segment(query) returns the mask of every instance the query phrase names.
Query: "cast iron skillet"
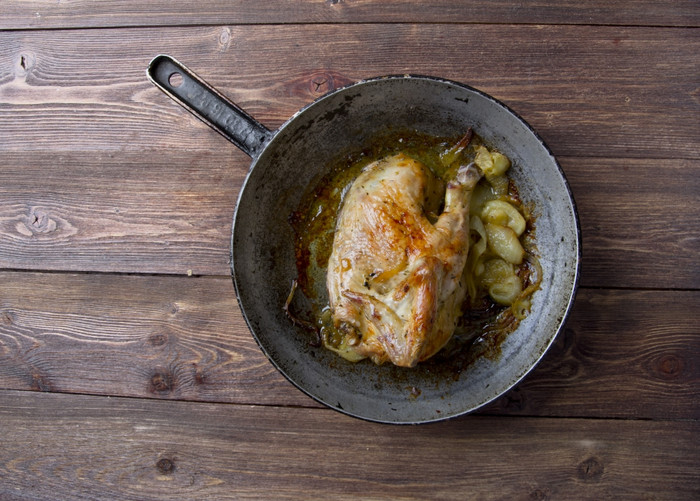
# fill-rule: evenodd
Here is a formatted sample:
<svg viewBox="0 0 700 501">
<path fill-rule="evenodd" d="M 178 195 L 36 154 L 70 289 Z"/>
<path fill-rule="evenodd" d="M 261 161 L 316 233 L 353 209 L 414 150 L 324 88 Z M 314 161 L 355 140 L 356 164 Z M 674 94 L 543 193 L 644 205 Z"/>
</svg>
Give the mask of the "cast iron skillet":
<svg viewBox="0 0 700 501">
<path fill-rule="evenodd" d="M 316 400 L 345 414 L 377 422 L 414 424 L 437 421 L 468 413 L 494 400 L 518 383 L 541 359 L 563 325 L 573 303 L 579 275 L 580 235 L 575 205 L 565 177 L 552 153 L 529 125 L 505 105 L 478 90 L 456 82 L 425 76 L 389 76 L 362 81 L 332 92 L 304 107 L 274 132 L 267 129 L 172 58 L 162 55 L 153 59 L 147 71 L 149 79 L 165 93 L 223 135 L 252 158 L 251 168 L 241 189 L 233 220 L 231 251 L 231 271 L 239 304 L 253 336 L 274 366 L 297 387 Z M 469 127 L 512 160 L 511 174 L 525 203 L 534 202 L 536 209 L 536 242 L 543 271 L 541 289 L 534 294 L 531 313 L 501 345 L 501 354 L 493 360 L 482 356 L 458 375 L 426 363 L 412 369 L 376 365 L 365 361 L 353 365 L 324 349 L 311 347 L 309 333 L 292 325 L 282 309 L 297 272 L 293 247 L 294 234 L 288 220 L 304 193 L 322 177 L 328 165 L 341 155 L 359 149 L 372 138 L 393 129 L 412 129 L 438 136 L 459 136 Z"/>
</svg>

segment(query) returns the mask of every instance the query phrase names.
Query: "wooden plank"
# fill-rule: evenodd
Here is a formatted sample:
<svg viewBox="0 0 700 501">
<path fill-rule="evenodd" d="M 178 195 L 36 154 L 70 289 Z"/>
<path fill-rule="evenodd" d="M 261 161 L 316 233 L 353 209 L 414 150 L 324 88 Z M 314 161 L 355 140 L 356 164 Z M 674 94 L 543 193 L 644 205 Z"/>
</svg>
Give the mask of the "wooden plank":
<svg viewBox="0 0 700 501">
<path fill-rule="evenodd" d="M 4 438 L 0 454 L 0 496 L 4 499 L 41 500 L 116 499 L 127 500 L 186 499 L 305 499 L 309 496 L 327 499 L 566 499 L 643 499 L 668 500 L 697 498 L 700 493 L 697 468 L 700 456 L 697 444 L 700 427 L 697 422 L 669 422 L 522 418 L 470 417 L 427 426 L 409 427 L 387 426 L 353 420 L 328 410 L 232 406 L 65 395 L 41 395 L 0 391 L 0 432 Z"/>
<path fill-rule="evenodd" d="M 4 160 L 0 176 L 2 250 L 0 264 L 3 268 L 181 273 L 227 274 L 228 230 L 238 188 L 249 164 L 248 159 L 145 82 L 143 69 L 153 52 L 153 34 L 131 29 L 123 42 L 120 30 L 47 33 L 2 34 L 9 43 L 0 47 L 9 71 L 0 76 L 0 147 Z M 698 44 L 692 30 L 600 29 L 512 27 L 513 34 L 534 40 L 535 33 L 545 31 L 562 45 L 552 56 L 572 87 L 561 89 L 541 67 L 543 81 L 526 90 L 515 78 L 496 95 L 508 93 L 521 100 L 536 88 L 544 101 L 526 117 L 544 132 L 572 180 L 584 223 L 585 286 L 692 288 L 698 287 L 697 247 L 698 223 L 685 208 L 697 204 L 698 122 L 696 118 L 697 58 L 691 55 Z M 350 81 L 345 73 L 314 69 L 313 62 L 333 66 L 333 52 L 348 53 L 342 34 L 329 42 L 331 49 L 318 44 L 319 27 L 239 27 L 233 48 L 218 45 L 226 28 L 158 30 L 163 37 L 189 41 L 182 58 L 199 62 L 216 84 L 273 127 L 322 92 Z M 356 40 L 349 43 L 377 69 L 399 56 L 385 45 L 403 32 L 393 25 L 381 29 L 395 33 L 387 36 L 375 26 L 358 26 Z M 581 33 L 594 48 L 578 54 L 589 68 L 601 58 L 609 62 L 619 87 L 611 87 L 604 92 L 576 65 L 569 64 L 565 49 Z M 629 103 L 646 102 L 635 114 L 615 107 L 607 96 L 640 92 L 638 82 L 625 68 L 644 56 L 653 75 L 640 87 L 649 87 Z M 299 50 L 308 56 L 309 67 L 291 69 L 285 45 L 297 34 L 300 38 Z M 579 93 L 573 113 L 560 114 L 562 104 L 545 95 L 547 91 Z M 496 37 L 492 27 L 471 27 L 461 33 L 468 49 L 483 38 Z M 287 83 L 270 86 L 267 72 L 259 73 L 259 46 L 269 51 L 269 71 Z M 448 51 L 445 64 L 437 52 L 427 52 L 425 59 L 452 73 L 457 55 Z M 91 47 L 100 67 L 82 66 L 82 48 Z M 671 172 L 668 189 L 658 190 L 658 172 Z M 494 67 L 484 63 L 475 72 L 496 79 Z M 512 47 L 501 63 L 523 64 Z M 411 27 L 418 39 L 428 40 L 427 27 Z M 670 48 L 687 41 L 687 51 L 671 56 Z M 620 268 L 616 255 L 625 251 L 629 263 Z M 446 36 L 443 27 L 432 27 L 430 33 Z M 662 35 L 676 38 L 673 44 L 661 44 Z M 368 46 L 376 47 L 383 57 L 369 55 Z M 384 46 L 371 44 L 372 35 L 383 39 Z M 239 68 L 243 77 L 232 76 L 229 67 Z M 413 41 L 410 50 L 429 48 Z M 675 68 L 677 78 L 669 78 L 669 64 Z M 669 85 L 688 90 L 675 95 Z M 214 45 L 225 52 L 211 54 Z M 178 175 L 184 172 L 193 175 L 189 180 Z M 657 100 L 643 93 L 666 96 Z M 449 76 L 467 80 L 464 73 Z M 140 178 L 149 186 L 137 188 Z M 665 258 L 673 254 L 679 263 Z"/>
<path fill-rule="evenodd" d="M 651 288 L 700 288 L 700 222 L 694 209 L 700 202 L 700 180 L 697 174 L 700 165 L 697 161 L 675 160 L 585 159 L 562 158 L 561 162 L 573 191 L 578 210 L 582 234 L 582 284 L 593 286 Z"/>
<path fill-rule="evenodd" d="M 396 73 L 431 74 L 468 83 L 495 96 L 518 111 L 545 138 L 557 155 L 608 158 L 699 158 L 698 85 L 700 42 L 697 29 L 556 26 L 359 24 L 351 25 L 231 26 L 103 30 L 0 32 L 0 128 L 3 132 L 0 151 L 141 151 L 152 147 L 207 150 L 227 147 L 220 137 L 211 134 L 146 81 L 144 71 L 151 58 L 162 51 L 174 55 L 271 128 L 275 128 L 303 106 L 330 89 L 367 77 Z M 85 53 L 91 54 L 90 64 L 85 63 Z"/>
<path fill-rule="evenodd" d="M 208 0 L 176 2 L 157 0 L 124 6 L 124 2 L 77 0 L 69 3 L 41 0 L 4 0 L 0 8 L 0 29 L 33 29 L 94 27 L 269 23 L 381 23 L 394 22 L 449 23 L 588 24 L 670 26 L 698 26 L 700 22 L 700 11 L 697 3 L 692 0 L 661 1 L 643 0 L 627 0 L 613 3 L 597 0 L 584 2 L 551 0 L 526 3 L 509 0 L 491 0 L 488 5 L 472 0 L 435 0 L 426 3 L 415 0 L 354 0 L 294 0 L 293 5 L 284 0 L 270 0 L 263 2 Z"/>
<path fill-rule="evenodd" d="M 240 315 L 230 280 L 224 278 L 45 274 L 18 272 L 0 274 L 0 388 L 10 389 L 249 404 L 318 406 L 277 373 L 259 350 Z M 593 290 L 581 290 L 566 330 L 538 368 L 522 383 L 485 411 L 489 413 L 552 416 L 657 418 L 661 419 L 700 419 L 700 330 L 689 312 L 700 307 L 700 292 Z"/>
<path fill-rule="evenodd" d="M 231 222 L 239 190 L 249 166 L 249 159 L 234 148 L 209 151 L 177 151 L 149 150 L 90 154 L 74 153 L 6 152 L 0 174 L 0 268 L 16 269 L 160 273 L 186 275 L 189 269 L 194 274 L 228 276 Z M 700 221 L 689 207 L 697 206 L 700 181 L 696 173 L 700 164 L 696 160 L 606 159 L 565 157 L 560 160 L 570 182 L 579 210 L 583 240 L 583 285 L 601 287 L 700 288 Z M 624 255 L 624 266 L 620 266 L 620 255 Z"/>
<path fill-rule="evenodd" d="M 240 313 L 231 279 L 185 278 L 134 276 L 85 275 L 3 273 L 2 313 L 0 317 L 0 359 L 1 387 L 44 391 L 246 403 L 275 403 L 281 405 L 309 405 L 310 400 L 286 381 L 264 357 L 250 333 Z"/>
<path fill-rule="evenodd" d="M 179 151 L 175 154 L 160 150 L 94 154 L 56 154 L 38 152 L 28 155 L 12 152 L 4 156 L 5 165 L 0 169 L 0 266 L 5 268 L 55 270 L 194 274 L 230 276 L 229 252 L 232 219 L 240 186 L 247 171 L 250 160 L 232 147 L 217 151 Z"/>
<path fill-rule="evenodd" d="M 538 367 L 515 389 L 496 402 L 487 412 L 529 415 L 566 416 L 570 415 L 658 419 L 686 417 L 697 420 L 700 416 L 700 328 L 692 312 L 700 308 L 700 292 L 678 292 L 603 290 L 584 289 L 579 291 L 574 308 L 564 330 Z"/>
</svg>

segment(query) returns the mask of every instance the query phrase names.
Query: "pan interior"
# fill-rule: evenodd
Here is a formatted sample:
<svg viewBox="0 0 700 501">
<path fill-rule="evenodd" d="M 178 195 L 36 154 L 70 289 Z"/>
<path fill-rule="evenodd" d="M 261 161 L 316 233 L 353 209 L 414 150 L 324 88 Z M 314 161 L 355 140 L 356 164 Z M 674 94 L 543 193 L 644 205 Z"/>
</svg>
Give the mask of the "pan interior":
<svg viewBox="0 0 700 501">
<path fill-rule="evenodd" d="M 574 204 L 567 183 L 554 157 L 527 124 L 500 103 L 468 86 L 427 77 L 390 77 L 362 82 L 331 94 L 309 105 L 282 126 L 255 162 L 241 192 L 234 220 L 232 243 L 232 271 L 239 302 L 252 333 L 269 359 L 289 380 L 313 398 L 347 414 L 374 421 L 396 423 L 418 423 L 440 420 L 469 412 L 493 400 L 515 385 L 537 362 L 552 343 L 570 308 L 577 282 L 579 257 L 579 233 Z M 309 333 L 292 325 L 281 310 L 296 274 L 293 229 L 288 219 L 309 187 L 314 185 L 337 156 L 359 148 L 373 137 L 393 129 L 411 129 L 438 136 L 456 136 L 471 126 L 489 144 L 499 149 L 513 161 L 510 175 L 518 185 L 522 201 L 535 203 L 537 221 L 536 240 L 543 272 L 542 288 L 534 294 L 531 313 L 501 346 L 502 353 L 496 360 L 480 359 L 460 374 L 433 374 L 426 365 L 407 370 L 389 365 L 377 366 L 367 361 L 353 364 L 324 349 L 311 347 Z"/>
</svg>

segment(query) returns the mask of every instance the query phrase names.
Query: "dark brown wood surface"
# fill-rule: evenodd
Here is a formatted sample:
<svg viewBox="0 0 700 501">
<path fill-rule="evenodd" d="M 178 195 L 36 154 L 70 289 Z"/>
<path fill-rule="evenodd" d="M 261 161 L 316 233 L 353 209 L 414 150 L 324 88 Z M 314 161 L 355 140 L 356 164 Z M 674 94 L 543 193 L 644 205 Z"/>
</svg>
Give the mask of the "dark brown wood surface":
<svg viewBox="0 0 700 501">
<path fill-rule="evenodd" d="M 695 0 L 622 0 L 615 2 L 596 0 L 581 2 L 573 0 L 548 0 L 533 2 L 514 2 L 510 0 L 492 0 L 487 3 L 473 0 L 434 0 L 428 3 L 417 0 L 394 0 L 378 2 L 374 0 L 270 0 L 263 2 L 239 0 L 201 0 L 197 2 L 174 2 L 167 0 L 153 0 L 132 5 L 124 2 L 79 0 L 69 2 L 42 0 L 7 0 L 1 9 L 0 28 L 21 29 L 80 27 L 111 27 L 206 24 L 287 24 L 332 23 L 434 23 L 585 24 L 669 26 L 698 26 L 698 8 Z"/>
<path fill-rule="evenodd" d="M 399 427 L 357 422 L 326 409 L 226 405 L 66 395 L 5 392 L 0 410 L 0 431 L 11 430 L 13 437 L 3 449 L 3 475 L 13 480 L 4 487 L 4 499 L 31 499 L 27 487 L 49 499 L 286 499 L 505 499 L 691 499 L 697 495 L 697 463 L 700 459 L 695 439 L 700 431 L 697 421 L 602 420 L 480 416 L 417 427 Z M 51 419 L 36 419 L 43 414 Z"/>
<path fill-rule="evenodd" d="M 0 500 L 301 499 L 696 499 L 700 497 L 700 321 L 700 140 L 700 5 L 697 1 L 527 2 L 320 0 L 253 2 L 209 0 L 176 2 L 6 0 L 0 3 Z M 545 139 L 562 165 L 579 208 L 583 248 L 581 286 L 567 325 L 541 363 L 518 386 L 476 414 L 425 426 L 400 427 L 366 423 L 328 410 L 293 387 L 261 354 L 239 311 L 229 273 L 230 218 L 251 160 L 156 90 L 144 77 L 148 61 L 159 52 L 175 56 L 273 130 L 301 107 L 330 90 L 362 78 L 395 73 L 430 74 L 461 81 L 488 92 L 518 111 Z"/>
</svg>

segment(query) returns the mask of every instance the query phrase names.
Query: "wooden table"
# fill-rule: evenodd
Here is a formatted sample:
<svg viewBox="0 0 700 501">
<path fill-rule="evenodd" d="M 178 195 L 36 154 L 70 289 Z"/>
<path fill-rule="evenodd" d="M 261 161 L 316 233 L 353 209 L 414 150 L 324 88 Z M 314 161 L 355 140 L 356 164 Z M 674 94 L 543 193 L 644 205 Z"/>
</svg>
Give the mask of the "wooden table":
<svg viewBox="0 0 700 501">
<path fill-rule="evenodd" d="M 0 500 L 301 499 L 698 499 L 700 495 L 700 323 L 697 318 L 700 305 L 700 3 L 694 0 L 494 2 L 397 0 L 121 1 L 3 0 L 0 6 Z M 263 356 L 241 318 L 229 274 L 230 220 L 250 159 L 157 91 L 146 79 L 145 66 L 159 52 L 179 58 L 271 129 L 324 92 L 358 79 L 387 74 L 430 74 L 468 83 L 507 103 L 536 128 L 559 158 L 578 202 L 583 238 L 582 280 L 572 316 L 543 361 L 517 388 L 476 414 L 428 426 L 390 426 L 356 420 L 320 406 L 287 382 Z"/>
</svg>

